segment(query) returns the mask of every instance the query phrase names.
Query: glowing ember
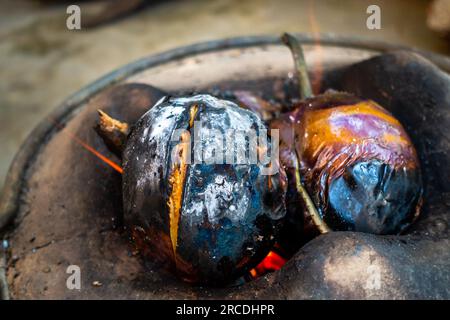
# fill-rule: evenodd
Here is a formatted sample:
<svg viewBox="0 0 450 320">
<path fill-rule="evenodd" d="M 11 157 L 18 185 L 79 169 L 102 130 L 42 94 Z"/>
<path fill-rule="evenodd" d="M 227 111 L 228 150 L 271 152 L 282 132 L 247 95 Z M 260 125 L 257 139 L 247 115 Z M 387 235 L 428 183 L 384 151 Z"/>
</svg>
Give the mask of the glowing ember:
<svg viewBox="0 0 450 320">
<path fill-rule="evenodd" d="M 250 270 L 250 274 L 253 278 L 257 278 L 266 274 L 270 272 L 273 272 L 280 269 L 286 262 L 287 260 L 275 252 L 271 250 L 268 254 L 254 269 Z"/>
</svg>

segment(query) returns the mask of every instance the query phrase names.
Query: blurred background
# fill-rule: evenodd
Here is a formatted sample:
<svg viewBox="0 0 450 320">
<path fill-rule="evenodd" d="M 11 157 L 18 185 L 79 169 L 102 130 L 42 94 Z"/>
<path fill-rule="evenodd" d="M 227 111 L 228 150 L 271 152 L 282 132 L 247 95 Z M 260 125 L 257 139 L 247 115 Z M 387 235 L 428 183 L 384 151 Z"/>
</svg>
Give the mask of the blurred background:
<svg viewBox="0 0 450 320">
<path fill-rule="evenodd" d="M 447 55 L 450 51 L 448 32 L 450 28 L 450 0 L 367 0 L 281 0 L 277 1 L 261 0 L 196 0 L 188 1 L 114 0 L 108 1 L 0 0 L 0 189 L 3 184 L 9 165 L 22 142 L 39 121 L 68 96 L 94 80 L 120 66 L 142 57 L 176 47 L 203 41 L 243 35 L 278 34 L 285 31 L 312 33 L 332 33 L 378 40 L 414 47 Z M 68 30 L 66 26 L 67 8 L 72 3 L 81 7 L 81 30 Z M 376 3 L 381 9 L 381 30 L 370 30 L 366 27 L 367 7 Z"/>
</svg>

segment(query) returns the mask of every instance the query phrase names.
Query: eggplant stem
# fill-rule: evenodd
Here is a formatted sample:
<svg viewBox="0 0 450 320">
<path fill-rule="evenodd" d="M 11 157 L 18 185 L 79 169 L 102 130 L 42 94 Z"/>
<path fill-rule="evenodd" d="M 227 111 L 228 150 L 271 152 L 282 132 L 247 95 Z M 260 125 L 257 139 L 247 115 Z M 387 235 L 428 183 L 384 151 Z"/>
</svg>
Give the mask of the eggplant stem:
<svg viewBox="0 0 450 320">
<path fill-rule="evenodd" d="M 130 131 L 130 126 L 128 123 L 120 121 L 111 117 L 107 114 L 101 110 L 98 110 L 99 118 L 96 125 L 95 129 L 98 134 L 104 141 L 109 150 L 121 158 L 122 152 L 124 150 L 127 138 Z"/>
<path fill-rule="evenodd" d="M 308 74 L 307 68 L 303 51 L 299 41 L 296 37 L 288 33 L 284 33 L 281 38 L 282 42 L 289 47 L 293 57 L 295 64 L 296 70 L 298 74 L 299 82 L 299 92 L 302 100 L 313 96 L 311 84 Z"/>
<path fill-rule="evenodd" d="M 296 37 L 288 33 L 284 33 L 281 38 L 283 43 L 288 46 L 291 51 L 294 61 L 299 80 L 299 91 L 300 95 L 303 100 L 314 96 L 312 90 L 303 51 L 299 41 Z M 303 185 L 301 181 L 300 167 L 299 164 L 301 161 L 301 155 L 300 155 L 294 145 L 296 156 L 295 172 L 296 186 L 297 191 L 300 195 L 305 203 L 306 209 L 316 227 L 321 234 L 326 233 L 331 231 L 327 224 L 323 220 L 309 194 Z"/>
<path fill-rule="evenodd" d="M 297 191 L 301 196 L 305 204 L 307 212 L 308 212 L 314 224 L 318 230 L 322 234 L 327 233 L 331 231 L 327 224 L 323 220 L 320 216 L 316 207 L 309 194 L 301 182 L 301 178 L 299 166 L 297 161 L 295 171 L 296 187 Z"/>
</svg>

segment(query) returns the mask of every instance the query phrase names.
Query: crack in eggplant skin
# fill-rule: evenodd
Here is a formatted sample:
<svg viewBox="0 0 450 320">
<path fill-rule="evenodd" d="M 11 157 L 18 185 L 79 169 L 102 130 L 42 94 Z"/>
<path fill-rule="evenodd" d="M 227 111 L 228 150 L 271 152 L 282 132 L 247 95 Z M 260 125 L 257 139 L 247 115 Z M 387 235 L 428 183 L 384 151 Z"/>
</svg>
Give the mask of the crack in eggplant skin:
<svg viewBox="0 0 450 320">
<path fill-rule="evenodd" d="M 207 163 L 204 158 L 200 163 L 194 161 L 196 147 L 201 147 L 204 155 L 211 155 L 211 148 L 216 146 L 217 134 L 208 135 L 206 131 L 211 130 L 224 134 L 229 130 L 255 130 L 258 134 L 267 127 L 257 115 L 230 102 L 206 95 L 163 99 L 147 112 L 133 127 L 123 155 L 123 190 L 125 214 L 128 221 L 134 221 L 134 239 L 140 251 L 151 258 L 169 262 L 180 278 L 188 282 L 201 284 L 224 285 L 246 273 L 265 257 L 275 242 L 285 217 L 285 195 L 287 184 L 283 169 L 272 175 L 263 175 L 261 171 L 266 165 L 258 163 Z M 185 141 L 172 141 L 177 129 L 186 129 L 185 133 L 189 135 L 191 148 L 190 161 L 186 160 L 187 152 Z M 249 144 L 247 137 L 235 137 L 234 143 L 248 148 Z M 192 125 L 197 126 L 201 136 L 196 138 Z M 224 142 L 222 151 L 229 147 Z"/>
<path fill-rule="evenodd" d="M 171 190 L 168 199 L 169 219 L 170 237 L 174 256 L 176 261 L 176 253 L 178 241 L 178 228 L 183 198 L 183 191 L 186 177 L 187 165 L 187 154 L 189 151 L 185 144 L 190 140 L 188 132 L 184 132 L 181 136 L 181 141 L 175 148 L 174 153 L 178 157 L 172 161 L 174 161 L 172 167 L 171 174 L 168 181 Z"/>
<path fill-rule="evenodd" d="M 193 105 L 189 110 L 189 130 L 183 132 L 180 137 L 180 143 L 174 147 L 173 156 L 174 154 L 172 173 L 169 178 L 170 191 L 171 190 L 167 204 L 169 208 L 169 216 L 170 236 L 175 263 L 177 265 L 177 253 L 179 221 L 183 202 L 183 196 L 187 170 L 188 166 L 188 160 L 190 156 L 190 136 L 191 138 L 190 130 L 192 129 L 198 110 L 198 105 Z"/>
<path fill-rule="evenodd" d="M 373 101 L 361 99 L 348 93 L 330 91 L 316 97 L 304 100 L 296 105 L 292 112 L 287 113 L 272 121 L 270 126 L 280 130 L 280 158 L 288 174 L 293 166 L 296 152 L 301 155 L 300 168 L 304 184 L 311 195 L 324 221 L 334 230 L 358 231 L 379 234 L 397 234 L 406 229 L 418 216 L 422 193 L 422 185 L 419 161 L 414 146 L 401 124 L 387 111 Z M 307 221 L 303 221 L 297 214 L 296 218 L 287 219 L 294 223 L 304 223 L 304 226 L 290 227 L 297 230 L 310 227 Z M 291 192 L 287 200 L 299 208 L 295 192 Z M 295 179 L 291 173 L 289 179 Z"/>
</svg>

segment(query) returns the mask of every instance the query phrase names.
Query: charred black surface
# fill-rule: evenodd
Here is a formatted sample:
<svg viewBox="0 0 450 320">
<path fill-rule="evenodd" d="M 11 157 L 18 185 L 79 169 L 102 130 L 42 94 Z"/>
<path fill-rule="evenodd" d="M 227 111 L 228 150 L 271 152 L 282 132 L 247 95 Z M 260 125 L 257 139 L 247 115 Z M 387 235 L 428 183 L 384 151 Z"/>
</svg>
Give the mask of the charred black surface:
<svg viewBox="0 0 450 320">
<path fill-rule="evenodd" d="M 194 283 L 224 284 L 242 275 L 258 263 L 268 252 L 274 243 L 285 214 L 284 199 L 285 189 L 284 174 L 265 175 L 262 170 L 267 167 L 259 162 L 252 163 L 249 156 L 245 159 L 238 159 L 239 149 L 248 152 L 256 152 L 249 140 L 250 129 L 258 137 L 266 127 L 257 116 L 229 102 L 217 99 L 208 94 L 181 98 L 169 98 L 155 106 L 142 117 L 133 128 L 123 155 L 124 178 L 123 183 L 125 215 L 132 226 L 144 232 L 135 240 L 140 248 L 153 258 L 165 259 L 172 262 L 180 277 Z M 233 152 L 226 143 L 225 138 L 231 130 L 234 136 L 231 140 Z M 183 140 L 186 132 L 190 140 Z M 227 157 L 231 154 L 231 162 Z M 268 145 L 270 154 L 270 140 Z"/>
<path fill-rule="evenodd" d="M 359 162 L 346 169 L 343 175 L 332 182 L 329 187 L 328 194 L 328 214 L 324 214 L 324 221 L 334 230 L 357 231 L 378 234 L 397 234 L 409 227 L 418 214 L 417 207 L 421 198 L 422 186 L 420 175 L 417 171 L 397 169 L 376 160 L 368 162 Z"/>
</svg>

